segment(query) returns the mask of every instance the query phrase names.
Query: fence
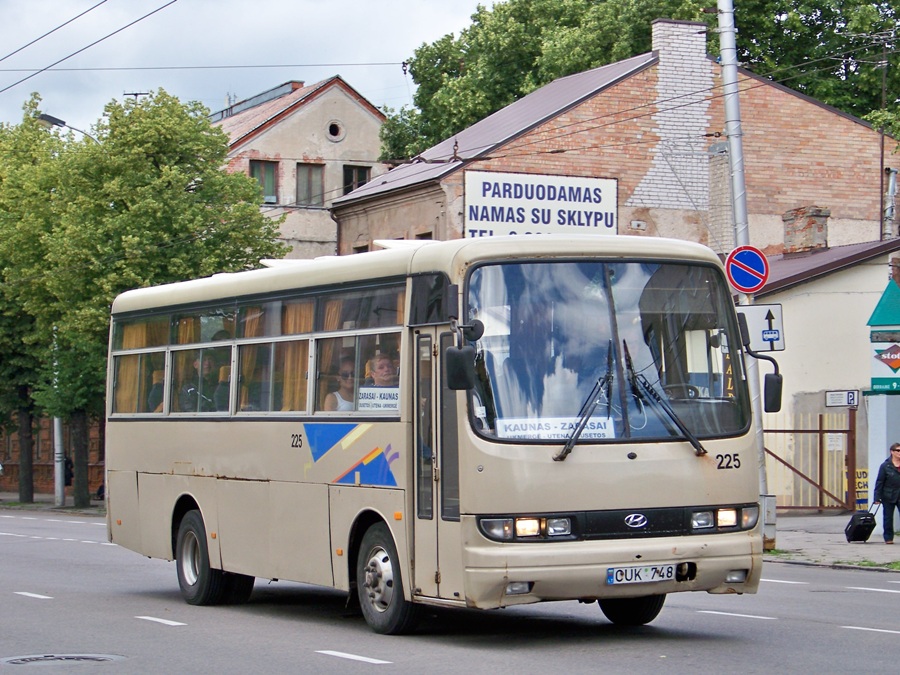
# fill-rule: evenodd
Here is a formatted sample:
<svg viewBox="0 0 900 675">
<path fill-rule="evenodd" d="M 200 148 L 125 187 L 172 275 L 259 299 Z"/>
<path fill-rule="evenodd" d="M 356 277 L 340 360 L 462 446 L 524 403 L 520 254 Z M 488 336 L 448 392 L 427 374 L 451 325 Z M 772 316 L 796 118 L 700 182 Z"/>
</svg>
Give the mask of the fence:
<svg viewBox="0 0 900 675">
<path fill-rule="evenodd" d="M 776 496 L 776 506 L 781 509 L 851 510 L 856 509 L 856 408 L 851 408 L 838 413 L 767 416 L 764 432 L 767 462 L 768 492 Z M 848 481 L 848 467 L 854 474 L 853 479 Z"/>
</svg>

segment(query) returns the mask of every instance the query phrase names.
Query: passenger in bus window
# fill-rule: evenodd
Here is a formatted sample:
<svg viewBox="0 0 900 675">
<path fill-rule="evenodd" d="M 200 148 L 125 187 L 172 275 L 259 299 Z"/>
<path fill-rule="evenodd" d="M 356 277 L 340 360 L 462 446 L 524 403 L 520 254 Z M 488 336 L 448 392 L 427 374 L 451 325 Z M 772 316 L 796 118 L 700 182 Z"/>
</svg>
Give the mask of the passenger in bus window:
<svg viewBox="0 0 900 675">
<path fill-rule="evenodd" d="M 397 386 L 398 378 L 398 372 L 393 360 L 389 354 L 383 352 L 375 355 L 372 360 L 372 385 L 376 387 L 393 387 Z"/>
<path fill-rule="evenodd" d="M 341 358 L 338 376 L 338 382 L 339 386 L 338 390 L 327 394 L 324 401 L 323 410 L 330 411 L 352 411 L 355 407 L 355 382 L 354 359 L 346 356 Z"/>
<path fill-rule="evenodd" d="M 184 383 L 179 393 L 179 410 L 183 412 L 208 412 L 215 411 L 215 406 L 212 396 L 217 385 L 218 373 L 214 360 L 209 356 L 202 357 L 198 354 L 193 363 L 193 376 Z"/>
</svg>

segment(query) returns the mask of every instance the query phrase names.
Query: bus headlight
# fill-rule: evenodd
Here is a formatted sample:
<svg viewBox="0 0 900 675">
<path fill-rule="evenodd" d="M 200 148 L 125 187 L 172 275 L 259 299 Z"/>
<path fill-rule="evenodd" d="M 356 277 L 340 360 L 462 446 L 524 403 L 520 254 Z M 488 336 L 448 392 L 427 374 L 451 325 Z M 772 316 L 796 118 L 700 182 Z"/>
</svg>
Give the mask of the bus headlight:
<svg viewBox="0 0 900 675">
<path fill-rule="evenodd" d="M 480 525 L 482 530 L 487 537 L 495 540 L 508 541 L 513 539 L 513 518 L 492 518 L 490 519 L 480 519 Z"/>
<path fill-rule="evenodd" d="M 547 536 L 551 537 L 558 536 L 566 536 L 570 535 L 572 530 L 571 525 L 571 519 L 566 517 L 559 517 L 555 518 L 547 518 Z"/>
<path fill-rule="evenodd" d="M 692 513 L 691 520 L 691 526 L 693 530 L 713 528 L 715 524 L 715 519 L 712 511 L 701 511 Z"/>
<path fill-rule="evenodd" d="M 749 507 L 744 507 L 741 512 L 741 528 L 746 530 L 753 529 L 759 521 L 759 506 L 751 506 Z"/>
<path fill-rule="evenodd" d="M 520 517 L 498 517 L 480 518 L 478 522 L 480 530 L 487 538 L 497 541 L 531 541 L 535 540 L 546 541 L 552 539 L 573 539 L 573 518 L 569 516 L 522 516 Z"/>
<path fill-rule="evenodd" d="M 540 520 L 536 518 L 517 518 L 515 521 L 515 532 L 517 537 L 536 537 L 540 535 L 541 531 L 540 524 Z"/>
<path fill-rule="evenodd" d="M 719 528 L 733 528 L 737 526 L 737 513 L 736 509 L 730 508 L 725 509 L 718 509 L 717 516 L 717 524 Z"/>
</svg>

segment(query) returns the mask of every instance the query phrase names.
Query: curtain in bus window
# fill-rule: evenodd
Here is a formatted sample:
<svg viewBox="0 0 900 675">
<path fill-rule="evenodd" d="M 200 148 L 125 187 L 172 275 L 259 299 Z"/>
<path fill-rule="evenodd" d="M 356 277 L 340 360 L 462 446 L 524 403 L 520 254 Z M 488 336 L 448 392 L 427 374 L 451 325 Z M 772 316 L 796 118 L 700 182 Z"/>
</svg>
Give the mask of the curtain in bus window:
<svg viewBox="0 0 900 675">
<path fill-rule="evenodd" d="M 306 372 L 308 368 L 308 340 L 284 343 L 282 411 L 306 410 Z M 313 327 L 315 301 L 309 300 L 300 302 L 285 304 L 283 311 L 282 326 L 284 334 L 297 334 L 311 332 Z"/>
<path fill-rule="evenodd" d="M 200 337 L 200 322 L 199 317 L 183 317 L 177 320 L 176 329 L 176 336 L 177 344 L 189 344 L 198 342 Z M 175 391 L 186 385 L 193 371 L 193 362 L 194 356 L 192 351 L 180 351 L 175 354 L 175 373 L 180 374 L 179 377 L 182 381 L 172 383 Z"/>
<path fill-rule="evenodd" d="M 141 395 L 138 390 L 139 368 L 139 358 L 118 358 L 117 365 L 115 396 L 115 412 L 128 413 L 137 412 L 138 404 Z M 134 323 L 123 326 L 122 349 L 129 349 L 140 348 L 146 344 L 147 325 L 143 323 Z"/>
<path fill-rule="evenodd" d="M 399 325 L 403 325 L 405 321 L 405 290 L 399 292 L 397 296 L 397 322 Z"/>
<path fill-rule="evenodd" d="M 325 312 L 323 329 L 326 331 L 333 331 L 341 328 L 341 319 L 343 304 L 342 299 L 329 299 L 325 304 Z M 332 363 L 334 355 L 333 352 L 334 345 L 334 341 L 323 341 L 320 347 L 323 351 L 320 362 L 325 363 Z"/>
<path fill-rule="evenodd" d="M 248 345 L 241 348 L 240 352 L 241 358 L 241 381 L 250 381 L 256 368 L 257 354 L 259 347 L 255 345 Z M 245 312 L 243 320 L 243 337 L 257 337 L 261 335 L 261 328 L 262 310 L 258 307 L 248 307 Z M 240 393 L 240 409 L 247 409 L 249 405 L 249 397 L 250 393 L 247 387 L 242 386 Z"/>
</svg>

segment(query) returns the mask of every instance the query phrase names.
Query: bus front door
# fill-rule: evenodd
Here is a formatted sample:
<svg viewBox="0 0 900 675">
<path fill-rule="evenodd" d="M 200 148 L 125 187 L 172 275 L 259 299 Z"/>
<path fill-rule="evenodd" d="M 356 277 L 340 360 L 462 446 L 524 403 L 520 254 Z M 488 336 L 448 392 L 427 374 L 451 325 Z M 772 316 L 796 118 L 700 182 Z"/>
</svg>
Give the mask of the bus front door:
<svg viewBox="0 0 900 675">
<path fill-rule="evenodd" d="M 416 514 L 414 530 L 414 587 L 418 595 L 453 600 L 464 600 L 460 527 L 457 392 L 446 387 L 441 355 L 453 341 L 452 332 L 438 333 L 430 328 L 416 331 L 415 368 L 415 498 Z"/>
</svg>

